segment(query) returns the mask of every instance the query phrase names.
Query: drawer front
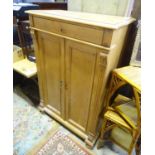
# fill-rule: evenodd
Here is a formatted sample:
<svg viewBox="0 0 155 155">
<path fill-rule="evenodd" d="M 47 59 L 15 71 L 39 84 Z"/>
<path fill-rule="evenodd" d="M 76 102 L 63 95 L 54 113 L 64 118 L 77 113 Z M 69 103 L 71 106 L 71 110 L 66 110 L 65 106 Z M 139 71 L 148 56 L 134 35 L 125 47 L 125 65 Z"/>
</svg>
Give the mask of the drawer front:
<svg viewBox="0 0 155 155">
<path fill-rule="evenodd" d="M 66 23 L 58 21 L 46 19 L 38 17 L 34 17 L 34 27 L 39 29 L 47 31 L 58 34 L 69 37 L 85 41 L 99 45 L 102 45 L 103 43 L 103 37 L 104 31 L 101 29 L 97 29 L 84 26 L 71 24 L 70 23 Z"/>
</svg>

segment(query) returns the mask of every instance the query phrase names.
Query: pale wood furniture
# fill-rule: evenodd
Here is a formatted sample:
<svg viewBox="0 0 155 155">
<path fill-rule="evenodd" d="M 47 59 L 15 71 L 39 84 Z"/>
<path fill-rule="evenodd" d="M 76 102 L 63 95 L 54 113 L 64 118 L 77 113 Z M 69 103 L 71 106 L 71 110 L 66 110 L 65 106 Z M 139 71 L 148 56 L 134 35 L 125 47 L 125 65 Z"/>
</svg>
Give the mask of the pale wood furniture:
<svg viewBox="0 0 155 155">
<path fill-rule="evenodd" d="M 140 151 L 139 146 L 140 148 L 140 144 L 141 120 L 141 87 L 140 78 L 141 68 L 137 67 L 129 66 L 121 68 L 117 69 L 115 69 L 112 73 L 112 77 L 107 97 L 107 104 L 106 109 L 104 113 L 104 118 L 101 133 L 99 142 L 98 147 L 99 149 L 104 143 L 105 133 L 108 131 L 112 131 L 110 139 L 112 140 L 126 150 L 127 150 L 128 154 L 131 155 L 132 152 L 134 147 L 136 146 L 136 150 L 138 155 Z M 127 85 L 125 84 L 129 84 L 131 86 L 133 93 L 133 97 L 129 98 L 123 95 L 118 94 L 113 100 L 115 101 L 110 100 L 114 95 L 122 86 Z M 124 134 L 129 134 L 127 138 L 122 140 L 122 141 L 118 139 L 118 134 L 121 134 L 121 132 L 127 132 L 123 134 L 124 138 L 126 135 Z"/>
<path fill-rule="evenodd" d="M 14 46 L 13 51 L 14 49 L 13 54 L 13 69 L 20 74 L 27 78 L 31 78 L 37 75 L 37 72 L 36 63 L 32 62 L 26 58 L 24 56 L 23 52 L 21 48 L 15 45 L 14 44 L 13 48 Z"/>
<path fill-rule="evenodd" d="M 27 78 L 30 78 L 36 75 L 37 75 L 37 71 L 36 64 L 35 63 L 30 61 L 26 58 L 17 62 L 13 63 L 13 69 L 19 73 Z"/>
<path fill-rule="evenodd" d="M 39 6 L 31 3 L 27 4 L 29 3 L 13 3 L 13 26 L 15 31 L 17 30 L 18 33 L 19 43 L 15 42 L 15 41 L 14 39 L 14 44 L 18 45 L 22 48 L 24 55 L 24 56 L 28 56 L 29 53 L 32 52 L 32 47 L 31 49 L 32 42 L 31 42 L 32 40 L 30 36 L 29 27 L 28 16 L 29 15 L 25 14 L 25 10 L 34 10 L 39 8 Z"/>
<path fill-rule="evenodd" d="M 16 61 L 23 60 L 24 59 L 24 55 L 22 50 L 23 49 L 16 45 L 13 45 L 13 63 L 18 62 Z"/>
<path fill-rule="evenodd" d="M 128 25 L 135 20 L 132 18 L 127 18 L 86 13 L 56 10 L 51 10 L 41 11 L 28 11 L 31 27 L 31 34 L 32 34 L 35 47 L 35 51 L 37 62 L 40 92 L 41 99 L 40 104 L 41 109 L 49 114 L 82 138 L 84 139 L 89 146 L 93 146 L 99 134 L 98 122 L 103 100 L 105 93 L 108 77 L 111 70 L 117 66 L 121 53 L 128 29 Z"/>
</svg>

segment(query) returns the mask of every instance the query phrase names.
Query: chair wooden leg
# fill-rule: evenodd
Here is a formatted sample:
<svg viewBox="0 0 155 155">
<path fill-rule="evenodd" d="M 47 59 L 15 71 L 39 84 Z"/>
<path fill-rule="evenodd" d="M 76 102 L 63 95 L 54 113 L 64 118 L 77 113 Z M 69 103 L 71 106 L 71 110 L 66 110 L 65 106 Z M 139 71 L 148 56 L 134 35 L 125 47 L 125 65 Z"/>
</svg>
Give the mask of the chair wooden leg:
<svg viewBox="0 0 155 155">
<path fill-rule="evenodd" d="M 136 155 L 140 155 L 141 153 L 141 138 L 139 138 L 137 143 L 136 144 L 136 148 L 135 146 L 136 151 Z"/>
<path fill-rule="evenodd" d="M 134 147 L 135 148 L 136 154 L 136 155 L 140 155 L 140 138 L 138 134 L 136 134 L 133 138 L 131 145 L 130 144 L 129 155 L 133 154 L 132 153 Z"/>
<path fill-rule="evenodd" d="M 99 139 L 98 141 L 97 148 L 98 149 L 102 148 L 104 145 L 104 140 L 103 139 Z"/>
<path fill-rule="evenodd" d="M 140 155 L 141 153 L 141 152 L 140 148 L 136 148 L 136 155 Z"/>
<path fill-rule="evenodd" d="M 98 141 L 97 149 L 101 149 L 99 148 L 103 147 L 104 143 L 104 135 L 107 122 L 107 119 L 104 118 L 104 119 L 101 131 L 100 137 Z"/>
</svg>

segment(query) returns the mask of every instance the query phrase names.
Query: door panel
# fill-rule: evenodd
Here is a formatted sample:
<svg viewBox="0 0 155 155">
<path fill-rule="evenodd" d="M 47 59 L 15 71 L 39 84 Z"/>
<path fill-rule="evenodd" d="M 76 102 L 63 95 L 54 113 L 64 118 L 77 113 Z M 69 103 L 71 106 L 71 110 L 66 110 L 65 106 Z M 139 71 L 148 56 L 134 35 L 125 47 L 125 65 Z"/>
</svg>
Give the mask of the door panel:
<svg viewBox="0 0 155 155">
<path fill-rule="evenodd" d="M 89 115 L 89 109 L 91 104 L 91 100 L 93 85 L 94 77 L 95 73 L 96 57 L 97 56 L 95 48 L 92 48 L 86 45 L 76 43 L 72 41 L 67 40 L 66 43 L 66 75 L 67 89 L 66 94 L 67 92 L 66 99 L 66 116 L 68 121 L 72 124 L 84 131 L 86 131 L 87 123 Z"/>
<path fill-rule="evenodd" d="M 61 77 L 61 39 L 52 36 L 48 34 L 40 33 L 38 33 L 39 39 L 38 39 L 40 47 L 41 59 L 43 77 L 44 87 L 44 98 L 46 106 L 54 112 L 59 115 L 61 115 L 62 111 L 61 110 L 61 86 L 62 82 Z"/>
</svg>

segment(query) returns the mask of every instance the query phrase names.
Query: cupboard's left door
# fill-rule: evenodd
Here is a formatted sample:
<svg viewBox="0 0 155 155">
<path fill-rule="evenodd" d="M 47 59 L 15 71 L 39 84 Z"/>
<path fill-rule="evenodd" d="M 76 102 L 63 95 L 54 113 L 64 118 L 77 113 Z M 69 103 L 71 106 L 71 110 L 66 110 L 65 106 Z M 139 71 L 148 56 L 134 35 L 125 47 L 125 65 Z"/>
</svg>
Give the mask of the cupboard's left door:
<svg viewBox="0 0 155 155">
<path fill-rule="evenodd" d="M 45 107 L 53 113 L 63 118 L 64 116 L 64 101 L 63 78 L 64 62 L 63 58 L 64 52 L 64 40 L 60 38 L 53 36 L 52 35 L 40 32 L 36 32 L 36 40 L 37 45 L 36 54 L 37 63 L 38 71 L 38 75 L 40 83 L 40 90 L 41 94 L 42 92 L 43 103 Z"/>
</svg>

